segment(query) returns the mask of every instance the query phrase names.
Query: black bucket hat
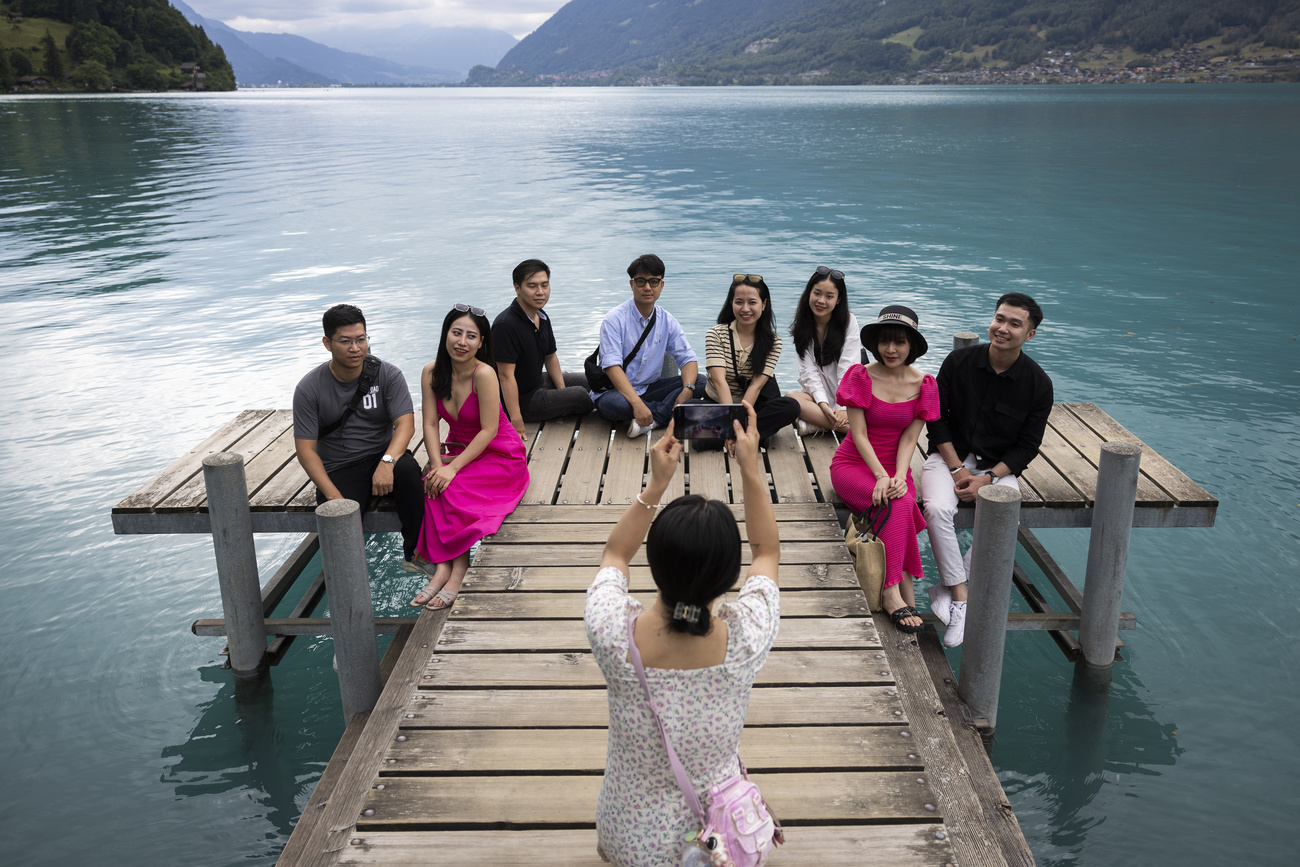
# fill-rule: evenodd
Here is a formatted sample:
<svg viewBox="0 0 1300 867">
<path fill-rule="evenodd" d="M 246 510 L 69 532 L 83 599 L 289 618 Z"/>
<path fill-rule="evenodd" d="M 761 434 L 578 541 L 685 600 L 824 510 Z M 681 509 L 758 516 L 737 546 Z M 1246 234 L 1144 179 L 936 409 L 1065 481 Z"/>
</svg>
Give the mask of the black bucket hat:
<svg viewBox="0 0 1300 867">
<path fill-rule="evenodd" d="M 876 322 L 868 324 L 861 329 L 860 335 L 863 346 L 869 349 L 877 344 L 875 335 L 880 326 L 888 324 L 902 326 L 909 331 L 913 347 L 914 359 L 923 356 L 928 350 L 928 344 L 919 330 L 919 322 L 916 313 L 910 308 L 900 305 L 890 305 L 881 310 Z"/>
</svg>

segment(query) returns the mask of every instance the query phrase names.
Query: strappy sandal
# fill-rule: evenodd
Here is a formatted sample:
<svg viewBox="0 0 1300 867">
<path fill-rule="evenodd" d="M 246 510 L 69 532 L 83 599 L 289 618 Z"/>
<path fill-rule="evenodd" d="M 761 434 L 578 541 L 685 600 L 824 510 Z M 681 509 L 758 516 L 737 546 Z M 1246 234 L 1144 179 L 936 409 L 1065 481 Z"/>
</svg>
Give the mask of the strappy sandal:
<svg viewBox="0 0 1300 867">
<path fill-rule="evenodd" d="M 458 592 L 447 590 L 445 587 L 438 590 L 424 607 L 428 610 L 435 611 L 450 608 L 458 596 Z"/>
<path fill-rule="evenodd" d="M 431 589 L 432 580 L 415 597 L 409 604 L 412 607 L 418 608 L 425 607 L 434 599 L 438 591 Z"/>
<path fill-rule="evenodd" d="M 890 620 L 896 628 L 903 632 L 913 634 L 918 633 L 924 628 L 923 625 L 910 625 L 903 622 L 905 618 L 914 617 L 920 620 L 921 614 L 913 607 L 905 605 L 889 613 Z"/>
</svg>

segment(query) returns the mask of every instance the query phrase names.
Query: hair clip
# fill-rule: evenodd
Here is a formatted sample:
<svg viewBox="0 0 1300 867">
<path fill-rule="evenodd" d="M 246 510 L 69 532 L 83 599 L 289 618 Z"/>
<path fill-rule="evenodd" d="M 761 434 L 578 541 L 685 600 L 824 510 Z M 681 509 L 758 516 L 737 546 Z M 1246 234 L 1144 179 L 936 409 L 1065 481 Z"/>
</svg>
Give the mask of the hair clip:
<svg viewBox="0 0 1300 867">
<path fill-rule="evenodd" d="M 688 605 L 681 602 L 677 602 L 673 612 L 673 620 L 684 620 L 692 624 L 695 624 L 700 620 L 701 608 L 695 605 Z"/>
</svg>

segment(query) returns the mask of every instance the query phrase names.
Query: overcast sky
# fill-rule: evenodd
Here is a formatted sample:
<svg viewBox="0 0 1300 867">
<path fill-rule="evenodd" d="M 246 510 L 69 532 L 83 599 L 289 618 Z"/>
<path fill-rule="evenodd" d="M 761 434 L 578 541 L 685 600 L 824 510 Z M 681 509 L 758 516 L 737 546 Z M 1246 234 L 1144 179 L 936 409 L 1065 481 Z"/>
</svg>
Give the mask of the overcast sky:
<svg viewBox="0 0 1300 867">
<path fill-rule="evenodd" d="M 221 21 L 239 30 L 258 32 L 286 32 L 309 36 L 316 31 L 344 26 L 368 29 L 394 27 L 417 22 L 432 26 L 465 26 L 505 30 L 520 39 L 538 27 L 568 0 L 184 0 L 187 4 L 205 17 Z"/>
</svg>

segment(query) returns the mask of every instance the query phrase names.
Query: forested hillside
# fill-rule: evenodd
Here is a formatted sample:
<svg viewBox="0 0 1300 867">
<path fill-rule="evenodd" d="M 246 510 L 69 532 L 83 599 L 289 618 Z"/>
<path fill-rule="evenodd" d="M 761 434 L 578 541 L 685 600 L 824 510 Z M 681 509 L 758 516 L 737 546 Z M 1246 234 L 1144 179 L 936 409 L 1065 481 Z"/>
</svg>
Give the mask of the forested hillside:
<svg viewBox="0 0 1300 867">
<path fill-rule="evenodd" d="M 67 90 L 80 91 L 193 89 L 198 90 L 234 90 L 234 74 L 223 52 L 200 29 L 188 23 L 166 0 L 16 0 L 0 4 L 0 90 Z"/>
<path fill-rule="evenodd" d="M 1155 80 L 1296 79 L 1295 49 L 1300 49 L 1300 0 L 804 0 L 799 4 L 770 0 L 695 0 L 686 4 L 643 0 L 573 0 L 505 56 L 494 71 L 480 66 L 471 72 L 471 84 L 581 83 L 774 84 L 810 83 L 829 84 L 947 80 Z"/>
</svg>

